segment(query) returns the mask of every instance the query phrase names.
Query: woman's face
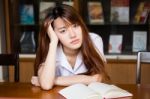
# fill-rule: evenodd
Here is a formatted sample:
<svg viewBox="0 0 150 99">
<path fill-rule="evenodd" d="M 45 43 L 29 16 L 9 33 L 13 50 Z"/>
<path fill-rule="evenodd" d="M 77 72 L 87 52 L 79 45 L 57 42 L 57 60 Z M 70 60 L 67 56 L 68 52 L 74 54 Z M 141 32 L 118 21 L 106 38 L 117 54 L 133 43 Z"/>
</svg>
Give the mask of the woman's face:
<svg viewBox="0 0 150 99">
<path fill-rule="evenodd" d="M 58 17 L 58 18 L 54 20 L 54 30 L 59 40 L 62 44 L 64 48 L 72 50 L 75 50 L 80 48 L 82 44 L 82 30 L 80 25 L 76 24 L 66 24 L 66 20 L 65 22 L 64 19 Z"/>
</svg>

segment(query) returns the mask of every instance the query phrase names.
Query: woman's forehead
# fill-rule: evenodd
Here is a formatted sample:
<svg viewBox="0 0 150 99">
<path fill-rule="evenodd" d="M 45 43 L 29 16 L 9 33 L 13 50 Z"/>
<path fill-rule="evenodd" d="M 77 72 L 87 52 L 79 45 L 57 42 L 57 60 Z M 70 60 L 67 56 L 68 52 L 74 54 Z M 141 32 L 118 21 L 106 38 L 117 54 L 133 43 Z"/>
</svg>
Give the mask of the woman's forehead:
<svg viewBox="0 0 150 99">
<path fill-rule="evenodd" d="M 65 26 L 69 26 L 73 24 L 74 24 L 74 23 L 65 18 L 58 17 L 58 18 L 54 20 L 54 26 L 59 26 L 64 25 Z"/>
</svg>

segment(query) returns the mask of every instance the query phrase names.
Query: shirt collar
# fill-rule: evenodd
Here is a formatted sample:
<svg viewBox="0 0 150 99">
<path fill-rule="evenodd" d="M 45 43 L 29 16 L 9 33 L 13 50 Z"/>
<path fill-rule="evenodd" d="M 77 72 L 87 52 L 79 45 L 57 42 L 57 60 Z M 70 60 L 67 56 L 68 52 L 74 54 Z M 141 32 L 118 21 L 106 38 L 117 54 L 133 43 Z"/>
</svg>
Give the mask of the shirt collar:
<svg viewBox="0 0 150 99">
<path fill-rule="evenodd" d="M 60 63 L 60 67 L 61 66 L 72 72 L 75 72 L 81 65 L 83 61 L 82 57 L 81 52 L 78 53 L 75 64 L 74 69 L 72 69 L 72 68 L 67 60 L 67 59 L 63 51 L 62 46 L 60 43 L 57 48 L 56 57 L 56 62 L 59 62 Z"/>
<path fill-rule="evenodd" d="M 61 66 L 65 68 L 71 72 L 73 72 L 72 68 L 68 62 L 66 57 L 63 51 L 62 46 L 60 43 L 57 48 L 56 57 L 56 63 L 58 63 L 58 66 Z"/>
<path fill-rule="evenodd" d="M 83 62 L 82 56 L 80 51 L 77 56 L 74 68 L 74 71 L 78 70 L 78 69 L 81 65 Z"/>
</svg>

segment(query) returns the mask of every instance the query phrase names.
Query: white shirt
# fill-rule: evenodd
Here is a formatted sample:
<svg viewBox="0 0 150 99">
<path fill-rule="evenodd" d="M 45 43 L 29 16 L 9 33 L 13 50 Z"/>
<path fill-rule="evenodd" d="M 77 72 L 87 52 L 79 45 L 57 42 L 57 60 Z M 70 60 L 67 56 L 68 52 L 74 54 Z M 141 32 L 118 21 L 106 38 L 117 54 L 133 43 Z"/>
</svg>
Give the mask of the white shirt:
<svg viewBox="0 0 150 99">
<path fill-rule="evenodd" d="M 82 59 L 82 56 L 80 52 L 78 54 L 76 59 L 74 68 L 72 68 L 72 67 L 67 60 L 67 58 L 64 53 L 61 45 L 59 45 L 57 49 L 56 60 L 56 76 L 66 76 L 73 75 L 86 72 L 87 70 L 87 69 Z M 105 61 L 106 59 L 104 58 L 103 47 L 103 43 L 101 37 L 99 35 L 92 33 L 90 33 L 91 40 L 92 40 L 96 49 L 100 55 Z"/>
</svg>

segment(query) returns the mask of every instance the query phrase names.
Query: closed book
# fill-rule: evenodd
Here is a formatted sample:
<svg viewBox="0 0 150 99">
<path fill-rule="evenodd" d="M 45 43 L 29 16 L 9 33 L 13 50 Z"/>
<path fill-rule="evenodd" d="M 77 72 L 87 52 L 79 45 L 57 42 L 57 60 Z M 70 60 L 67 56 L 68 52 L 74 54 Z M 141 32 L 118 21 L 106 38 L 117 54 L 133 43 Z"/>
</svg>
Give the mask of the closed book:
<svg viewBox="0 0 150 99">
<path fill-rule="evenodd" d="M 20 11 L 19 9 L 20 19 L 20 24 L 26 25 L 30 25 L 35 23 L 34 18 L 34 14 L 33 5 L 29 4 L 23 4 L 25 5 L 20 5 Z"/>
<path fill-rule="evenodd" d="M 119 34 L 117 35 L 110 35 L 109 40 L 109 45 L 108 52 L 111 53 L 121 53 L 122 51 L 122 41 L 123 37 L 120 33 L 120 36 Z"/>
<path fill-rule="evenodd" d="M 113 24 L 128 24 L 129 22 L 129 0 L 111 0 L 111 9 L 110 22 Z"/>
<path fill-rule="evenodd" d="M 39 14 L 39 23 L 42 24 L 47 15 L 50 13 L 52 8 L 55 7 L 56 3 L 55 5 L 55 2 L 48 2 L 42 1 L 41 3 L 40 1 Z"/>
<path fill-rule="evenodd" d="M 148 20 L 148 18 L 150 10 L 149 11 L 150 7 L 150 2 L 142 1 L 144 2 L 140 2 L 137 8 L 135 15 L 133 19 L 133 23 L 138 24 L 145 24 Z"/>
<path fill-rule="evenodd" d="M 93 1 L 89 1 L 87 7 L 88 5 L 88 16 L 89 24 L 95 24 L 93 25 L 98 24 L 104 24 L 104 19 L 103 10 L 102 3 L 100 2 Z"/>
<path fill-rule="evenodd" d="M 147 47 L 147 32 L 145 31 L 133 31 L 133 42 L 132 51 L 135 52 L 142 51 L 146 51 Z"/>
</svg>

